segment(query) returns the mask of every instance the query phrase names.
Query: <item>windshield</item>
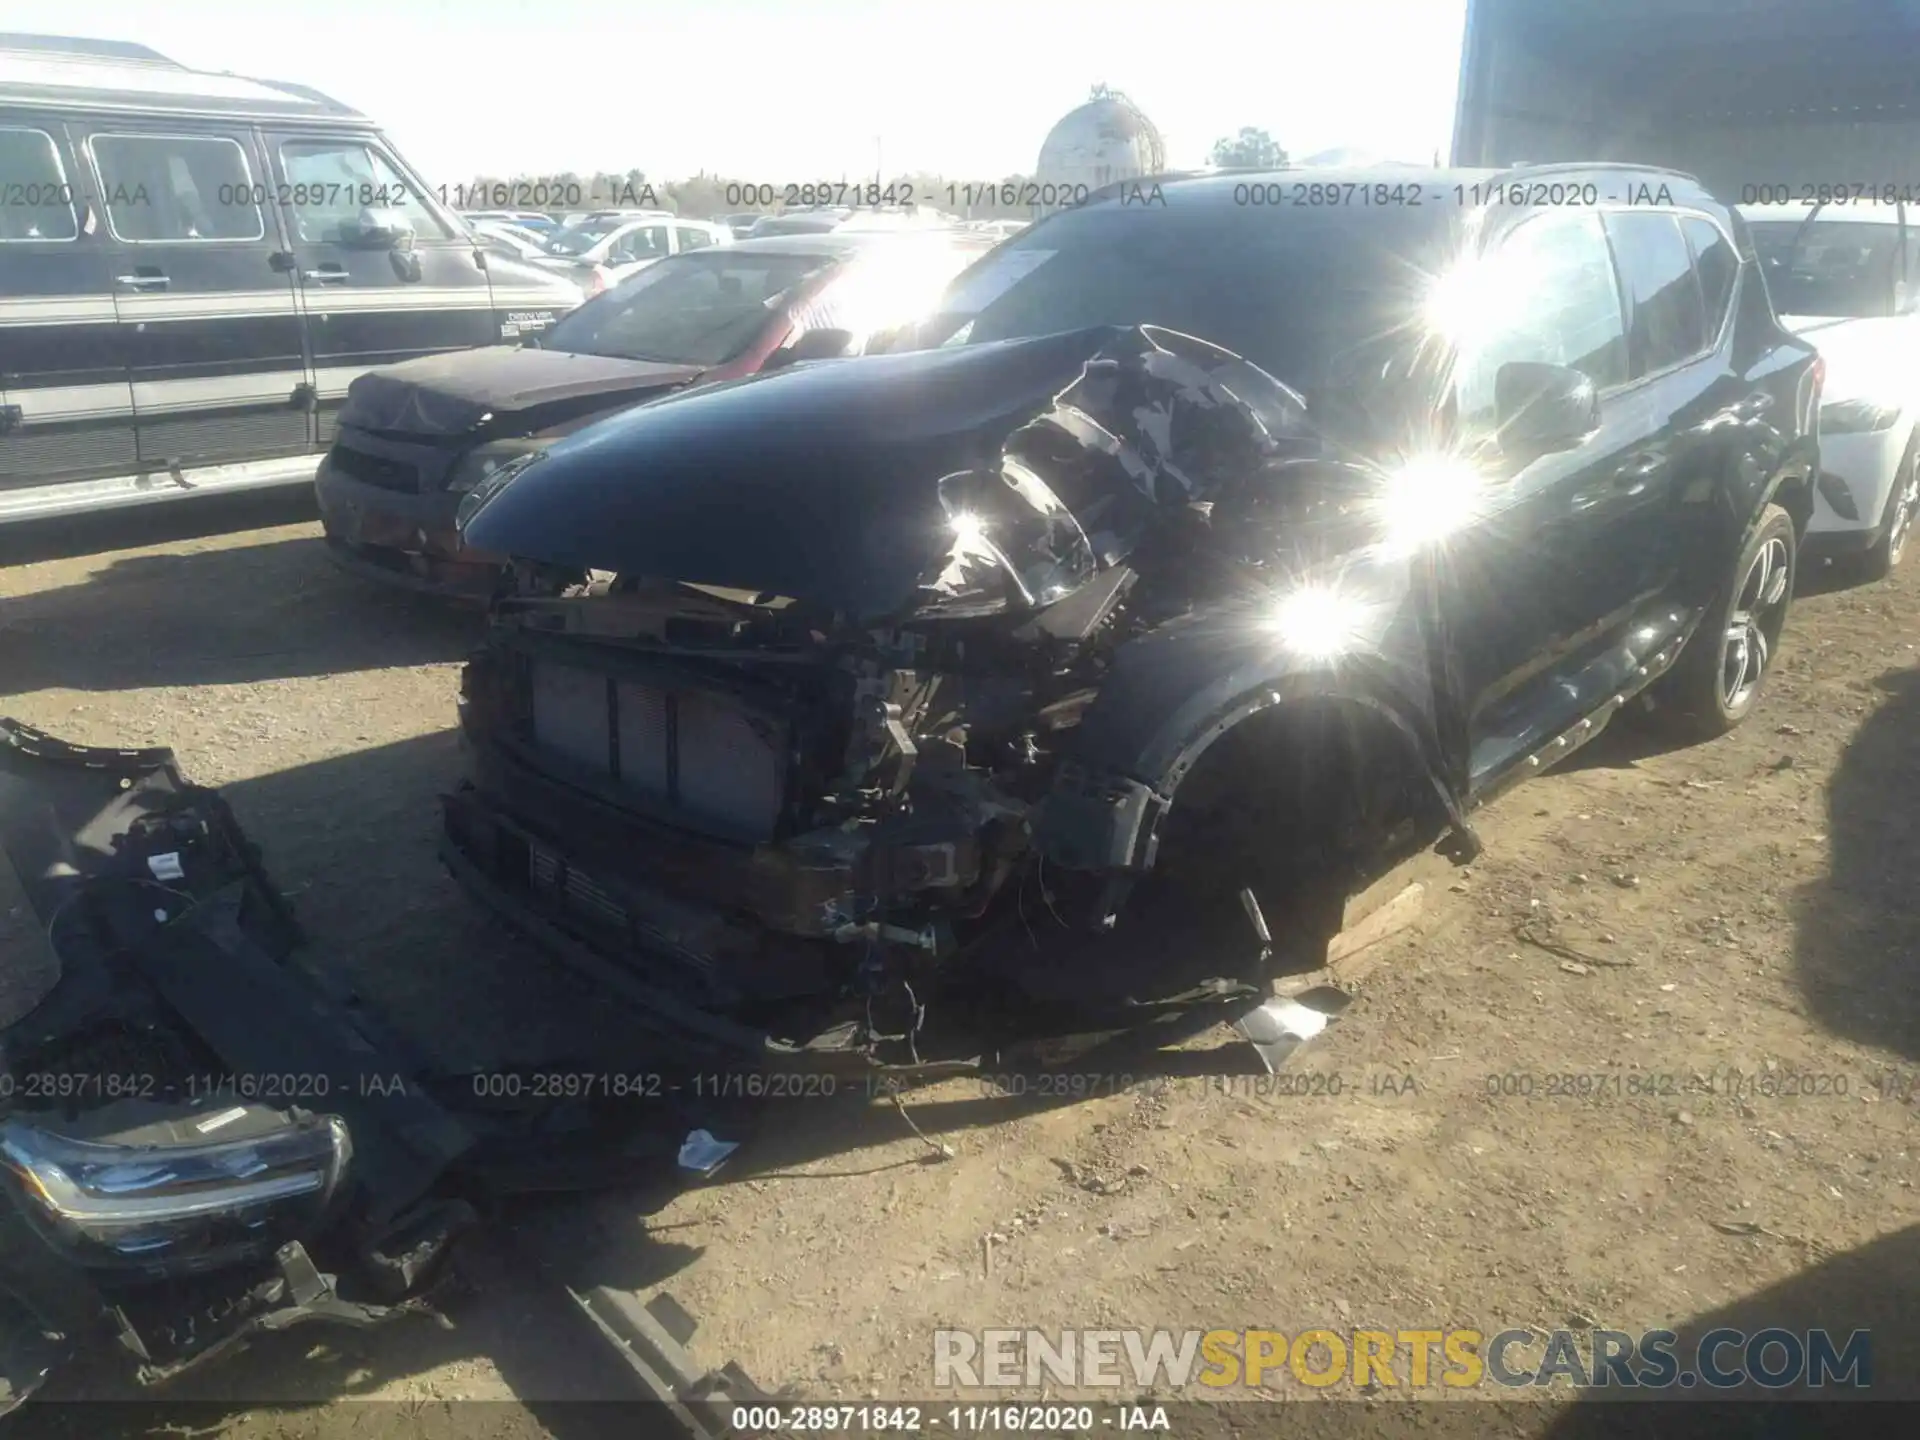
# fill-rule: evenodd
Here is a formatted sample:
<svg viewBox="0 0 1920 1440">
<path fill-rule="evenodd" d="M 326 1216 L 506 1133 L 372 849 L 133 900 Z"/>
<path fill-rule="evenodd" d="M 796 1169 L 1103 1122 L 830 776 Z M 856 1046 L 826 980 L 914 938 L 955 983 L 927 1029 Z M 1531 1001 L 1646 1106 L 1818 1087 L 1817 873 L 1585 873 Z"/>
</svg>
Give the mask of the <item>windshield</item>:
<svg viewBox="0 0 1920 1440">
<path fill-rule="evenodd" d="M 1835 316 L 1883 316 L 1893 312 L 1895 282 L 1903 278 L 1900 265 L 1900 227 L 1895 223 L 1815 219 L 1803 222 L 1788 220 L 1751 223 L 1750 228 L 1777 312 L 1784 315 Z"/>
<path fill-rule="evenodd" d="M 751 232 L 753 238 L 827 232 L 833 230 L 841 223 L 839 217 L 814 215 L 765 217 L 756 222 Z"/>
<path fill-rule="evenodd" d="M 1201 338 L 1244 357 L 1311 397 L 1355 348 L 1401 334 L 1417 311 L 1429 278 L 1443 265 L 1449 236 L 1443 219 L 1418 209 L 1331 207 L 1280 211 L 1231 205 L 1225 197 L 1205 196 L 1163 208 L 1103 205 L 1057 215 L 1007 241 L 956 281 L 941 302 L 941 311 L 904 343 L 916 346 L 991 342 L 1107 325 L 1150 325 Z"/>
<path fill-rule="evenodd" d="M 629 359 L 711 367 L 735 358 L 759 337 L 795 288 L 835 263 L 832 257 L 786 254 L 744 255 L 724 249 L 690 253 L 659 262 L 627 282 L 573 311 L 547 332 L 546 348 Z"/>
</svg>

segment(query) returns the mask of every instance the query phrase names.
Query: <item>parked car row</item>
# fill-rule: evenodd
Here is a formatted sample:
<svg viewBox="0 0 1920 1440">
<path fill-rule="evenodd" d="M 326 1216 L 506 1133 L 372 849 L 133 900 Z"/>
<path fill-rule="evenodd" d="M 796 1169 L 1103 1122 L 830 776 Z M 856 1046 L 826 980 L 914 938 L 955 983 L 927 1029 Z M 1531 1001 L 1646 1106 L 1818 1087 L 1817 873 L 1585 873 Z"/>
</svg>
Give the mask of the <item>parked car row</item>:
<svg viewBox="0 0 1920 1440">
<path fill-rule="evenodd" d="M 363 377 L 352 389 L 335 446 L 319 472 L 317 490 L 329 544 L 347 565 L 413 586 L 484 600 L 496 589 L 504 558 L 465 546 L 453 525 L 460 499 L 501 467 L 617 409 L 698 383 L 726 380 L 807 360 L 859 354 L 873 339 L 911 323 L 936 300 L 944 284 L 988 245 L 972 236 L 811 234 L 716 245 L 673 256 L 589 301 L 542 335 L 537 348 L 500 347 L 426 357 Z"/>
</svg>

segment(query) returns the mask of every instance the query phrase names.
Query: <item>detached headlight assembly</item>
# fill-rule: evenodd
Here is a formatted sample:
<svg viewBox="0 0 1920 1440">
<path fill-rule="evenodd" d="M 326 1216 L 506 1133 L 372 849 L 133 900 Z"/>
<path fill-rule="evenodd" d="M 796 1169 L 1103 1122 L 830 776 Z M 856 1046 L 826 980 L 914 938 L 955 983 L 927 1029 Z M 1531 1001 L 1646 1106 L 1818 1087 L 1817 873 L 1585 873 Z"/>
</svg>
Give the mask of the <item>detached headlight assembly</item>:
<svg viewBox="0 0 1920 1440">
<path fill-rule="evenodd" d="M 179 1114 L 129 1125 L 109 1120 L 113 1106 L 71 1124 L 114 1124 L 114 1134 L 84 1138 L 54 1130 L 13 1115 L 0 1126 L 0 1161 L 13 1201 L 46 1241 L 78 1264 L 91 1268 L 130 1268 L 188 1273 L 267 1253 L 318 1223 L 339 1190 L 351 1159 L 351 1145 L 345 1124 L 337 1117 L 287 1113 L 238 1104 L 225 1110 Z"/>
<path fill-rule="evenodd" d="M 1894 425 L 1902 412 L 1898 405 L 1882 405 L 1866 399 L 1847 399 L 1826 404 L 1821 407 L 1819 421 L 1821 431 L 1830 434 L 1856 434 L 1882 431 Z"/>
<path fill-rule="evenodd" d="M 475 447 L 454 464 L 445 488 L 449 493 L 470 493 L 512 462 L 532 457 L 545 449 L 547 441 L 527 438 L 495 441 Z"/>
</svg>

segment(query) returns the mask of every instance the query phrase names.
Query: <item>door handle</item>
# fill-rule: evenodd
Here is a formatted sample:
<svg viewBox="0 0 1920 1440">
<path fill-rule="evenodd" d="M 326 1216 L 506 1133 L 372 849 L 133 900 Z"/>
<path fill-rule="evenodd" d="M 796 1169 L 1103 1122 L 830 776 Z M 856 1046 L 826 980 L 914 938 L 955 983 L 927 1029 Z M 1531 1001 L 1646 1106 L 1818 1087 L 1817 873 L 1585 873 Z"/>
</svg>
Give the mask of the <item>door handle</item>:
<svg viewBox="0 0 1920 1440">
<path fill-rule="evenodd" d="M 132 274 L 115 276 L 116 283 L 140 290 L 155 290 L 168 288 L 170 281 L 165 275 Z"/>
<path fill-rule="evenodd" d="M 344 268 L 336 266 L 328 266 L 317 269 L 301 271 L 302 280 L 319 284 L 344 283 L 350 278 L 348 273 Z"/>
</svg>

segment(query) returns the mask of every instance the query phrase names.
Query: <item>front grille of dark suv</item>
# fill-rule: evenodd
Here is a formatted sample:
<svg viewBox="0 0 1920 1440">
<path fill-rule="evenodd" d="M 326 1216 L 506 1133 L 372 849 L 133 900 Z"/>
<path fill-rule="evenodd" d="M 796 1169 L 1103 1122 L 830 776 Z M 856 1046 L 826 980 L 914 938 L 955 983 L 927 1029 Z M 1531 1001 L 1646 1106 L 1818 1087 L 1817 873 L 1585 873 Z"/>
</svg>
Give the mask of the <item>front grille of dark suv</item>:
<svg viewBox="0 0 1920 1440">
<path fill-rule="evenodd" d="M 336 444 L 331 456 L 331 465 L 339 473 L 348 479 L 387 490 L 408 493 L 417 493 L 420 487 L 420 473 L 415 465 L 362 451 L 343 444 Z"/>
</svg>

